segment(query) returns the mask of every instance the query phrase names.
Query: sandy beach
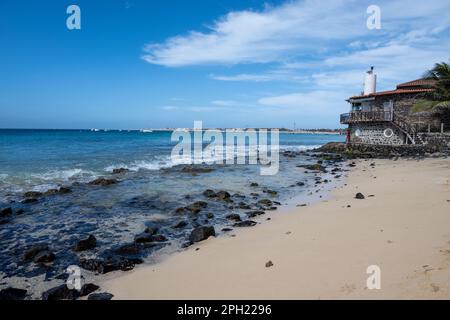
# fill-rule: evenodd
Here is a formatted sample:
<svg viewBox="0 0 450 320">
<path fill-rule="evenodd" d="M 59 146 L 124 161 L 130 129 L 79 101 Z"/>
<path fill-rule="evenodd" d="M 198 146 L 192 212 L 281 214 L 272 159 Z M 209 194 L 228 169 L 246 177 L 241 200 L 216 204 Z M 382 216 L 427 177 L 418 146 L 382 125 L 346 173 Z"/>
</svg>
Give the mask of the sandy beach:
<svg viewBox="0 0 450 320">
<path fill-rule="evenodd" d="M 155 265 L 139 267 L 128 273 L 118 273 L 101 285 L 102 289 L 114 294 L 114 299 L 388 299 L 450 299 L 450 159 L 437 158 L 422 160 L 358 160 L 349 175 L 346 185 L 333 191 L 330 199 L 308 207 L 299 207 L 287 213 L 270 213 L 271 221 L 258 220 L 262 223 L 252 228 L 236 230 L 229 235 L 209 239 L 182 252 L 168 257 Z M 381 268 L 381 290 L 370 290 L 366 288 L 367 268 L 372 264 Z M 364 200 L 354 199 L 357 191 L 366 195 Z M 265 267 L 268 261 L 274 264 L 270 267 Z"/>
</svg>

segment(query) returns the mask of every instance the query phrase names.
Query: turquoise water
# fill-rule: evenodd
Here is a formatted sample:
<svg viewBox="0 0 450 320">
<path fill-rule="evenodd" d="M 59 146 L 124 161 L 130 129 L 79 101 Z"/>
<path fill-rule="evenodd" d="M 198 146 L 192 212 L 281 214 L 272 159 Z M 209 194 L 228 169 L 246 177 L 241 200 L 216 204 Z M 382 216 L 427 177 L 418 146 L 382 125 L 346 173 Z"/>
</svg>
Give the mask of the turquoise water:
<svg viewBox="0 0 450 320">
<path fill-rule="evenodd" d="M 85 182 L 108 173 L 114 168 L 124 167 L 134 171 L 151 171 L 172 166 L 169 155 L 176 142 L 171 142 L 171 132 L 160 131 L 150 133 L 119 131 L 95 132 L 84 130 L 0 130 L 0 201 L 7 196 L 31 190 L 44 191 L 59 184 L 72 183 L 76 181 Z M 329 135 L 294 134 L 280 133 L 280 148 L 291 148 L 304 149 L 317 147 L 331 141 L 343 141 L 343 136 Z"/>
<path fill-rule="evenodd" d="M 98 132 L 69 130 L 0 130 L 0 209 L 11 206 L 14 212 L 23 209 L 23 214 L 15 214 L 5 223 L 0 225 L 0 273 L 4 278 L 0 287 L 7 286 L 13 276 L 23 279 L 31 278 L 44 274 L 46 278 L 53 279 L 70 265 L 77 264 L 84 254 L 74 253 L 71 249 L 76 241 L 93 233 L 98 241 L 97 248 L 88 254 L 93 257 L 101 257 L 111 248 L 133 242 L 134 236 L 142 232 L 147 225 L 157 225 L 161 233 L 168 238 L 171 250 L 178 250 L 194 227 L 207 224 L 216 226 L 217 234 L 221 234 L 221 228 L 231 224 L 224 216 L 236 212 L 244 217 L 247 209 L 241 209 L 237 204 L 242 202 L 253 210 L 258 209 L 257 200 L 268 197 L 282 203 L 295 196 L 311 194 L 316 189 L 314 173 L 307 173 L 296 165 L 307 163 L 316 163 L 316 159 L 307 154 L 299 154 L 294 158 L 280 156 L 280 170 L 275 176 L 261 176 L 257 165 L 208 165 L 212 172 L 193 173 L 184 171 L 187 165 L 171 163 L 170 154 L 175 142 L 171 142 L 171 132 L 154 132 L 150 133 L 119 131 Z M 287 150 L 308 150 L 332 141 L 343 141 L 345 137 L 334 135 L 291 134 L 281 133 L 280 138 L 280 152 Z M 176 213 L 176 209 L 198 201 L 207 201 L 202 193 L 207 189 L 228 191 L 232 196 L 233 203 L 209 201 L 207 208 L 195 216 Z M 56 255 L 56 259 L 49 267 L 21 261 L 21 257 L 26 248 L 37 243 L 46 243 Z M 40 197 L 36 203 L 22 203 L 24 191 L 43 191 L 64 186 L 70 188 L 73 192 L 63 195 Z M 119 179 L 119 183 L 109 186 L 92 186 L 87 183 L 99 177 Z M 151 248 L 141 254 L 144 259 L 150 259 L 157 249 Z M 116 176 L 111 173 L 114 168 L 127 168 L 128 172 Z M 180 221 L 188 222 L 184 228 L 174 229 L 173 225 Z M 269 195 L 264 192 L 268 189 L 276 191 L 277 195 Z M 258 183 L 259 187 L 250 187 L 251 182 Z M 297 185 L 300 181 L 305 185 Z"/>
</svg>

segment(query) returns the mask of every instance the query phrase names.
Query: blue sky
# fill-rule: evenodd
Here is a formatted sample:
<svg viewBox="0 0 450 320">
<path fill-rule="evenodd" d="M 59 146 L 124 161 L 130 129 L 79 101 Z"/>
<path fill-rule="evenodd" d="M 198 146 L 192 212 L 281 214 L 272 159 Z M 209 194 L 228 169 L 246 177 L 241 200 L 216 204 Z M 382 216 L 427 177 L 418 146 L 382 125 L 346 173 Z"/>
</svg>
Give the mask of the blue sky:
<svg viewBox="0 0 450 320">
<path fill-rule="evenodd" d="M 450 2 L 446 0 L 418 1 L 278 1 L 234 0 L 141 0 L 111 0 L 33 1 L 1 0 L 0 5 L 0 128 L 94 128 L 191 127 L 194 120 L 203 120 L 205 127 L 293 127 L 294 123 L 301 128 L 339 127 L 339 114 L 347 110 L 346 98 L 361 91 L 364 72 L 373 64 L 378 75 L 378 90 L 394 88 L 395 84 L 417 78 L 436 62 L 450 59 Z M 76 3 L 81 9 L 81 30 L 66 29 L 66 7 Z M 367 7 L 372 4 L 380 6 L 382 29 L 370 30 L 366 27 Z"/>
</svg>

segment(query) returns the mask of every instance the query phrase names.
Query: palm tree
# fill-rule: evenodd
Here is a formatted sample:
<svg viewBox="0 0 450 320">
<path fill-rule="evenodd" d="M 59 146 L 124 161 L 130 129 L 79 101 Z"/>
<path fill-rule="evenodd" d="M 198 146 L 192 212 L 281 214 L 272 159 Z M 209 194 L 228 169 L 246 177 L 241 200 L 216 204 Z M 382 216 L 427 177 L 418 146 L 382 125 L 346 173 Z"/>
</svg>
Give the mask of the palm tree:
<svg viewBox="0 0 450 320">
<path fill-rule="evenodd" d="M 424 76 L 427 78 L 430 78 L 436 80 L 436 84 L 434 86 L 434 92 L 429 96 L 433 100 L 441 102 L 450 100 L 450 65 L 444 62 L 440 63 L 436 63 L 433 69 L 426 72 Z"/>
<path fill-rule="evenodd" d="M 423 77 L 429 79 L 433 79 L 436 81 L 433 87 L 433 91 L 424 95 L 425 100 L 419 101 L 413 108 L 413 112 L 426 111 L 430 111 L 435 108 L 450 107 L 450 65 L 444 62 L 436 63 L 434 67 L 423 75 Z"/>
</svg>

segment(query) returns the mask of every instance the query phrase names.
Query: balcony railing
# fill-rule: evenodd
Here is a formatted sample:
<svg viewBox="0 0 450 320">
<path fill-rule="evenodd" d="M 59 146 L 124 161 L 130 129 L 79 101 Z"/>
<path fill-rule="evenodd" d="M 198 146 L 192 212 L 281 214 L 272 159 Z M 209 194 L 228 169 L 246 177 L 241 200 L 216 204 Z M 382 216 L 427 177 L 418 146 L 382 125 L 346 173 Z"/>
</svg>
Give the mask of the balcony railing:
<svg viewBox="0 0 450 320">
<path fill-rule="evenodd" d="M 366 122 L 388 122 L 393 120 L 393 111 L 354 111 L 346 114 L 341 114 L 340 119 L 341 124 L 346 124 Z"/>
</svg>

